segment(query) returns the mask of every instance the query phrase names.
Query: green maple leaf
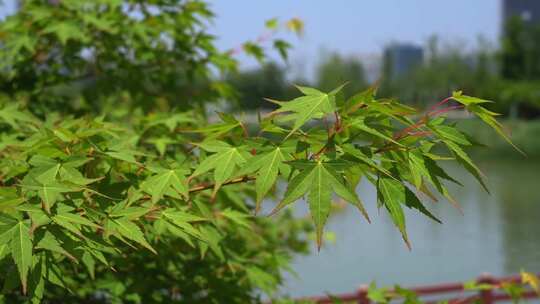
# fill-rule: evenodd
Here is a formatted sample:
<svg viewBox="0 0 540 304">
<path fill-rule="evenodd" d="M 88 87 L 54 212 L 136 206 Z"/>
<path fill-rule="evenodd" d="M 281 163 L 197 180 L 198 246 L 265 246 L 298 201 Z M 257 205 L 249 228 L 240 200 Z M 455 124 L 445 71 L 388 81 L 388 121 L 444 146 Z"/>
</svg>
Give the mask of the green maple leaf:
<svg viewBox="0 0 540 304">
<path fill-rule="evenodd" d="M 111 151 L 105 152 L 105 154 L 115 159 L 135 164 L 140 164 L 136 159 L 136 155 L 141 155 L 135 151 L 125 150 L 113 150 L 115 151 Z"/>
<path fill-rule="evenodd" d="M 411 247 L 407 234 L 406 227 L 405 216 L 401 204 L 412 209 L 416 209 L 436 222 L 441 223 L 441 221 L 432 214 L 421 202 L 414 193 L 401 182 L 395 179 L 384 176 L 381 176 L 377 182 L 378 200 L 384 205 L 391 217 L 394 223 L 402 235 L 403 239 L 409 248 Z"/>
<path fill-rule="evenodd" d="M 267 153 L 261 154 L 248 160 L 244 168 L 238 173 L 241 175 L 256 172 L 256 180 L 255 184 L 256 196 L 256 203 L 255 214 L 260 210 L 261 203 L 266 194 L 268 193 L 275 183 L 280 171 L 282 172 L 287 171 L 283 162 L 290 159 L 287 153 L 284 153 L 284 149 L 277 147 L 275 149 Z"/>
<path fill-rule="evenodd" d="M 71 254 L 63 248 L 61 243 L 58 240 L 51 232 L 47 231 L 45 233 L 37 243 L 35 247 L 37 249 L 44 249 L 64 255 L 69 258 L 73 261 L 74 261 L 78 260 Z"/>
<path fill-rule="evenodd" d="M 158 125 L 162 125 L 166 126 L 169 131 L 172 132 L 180 125 L 186 123 L 195 123 L 196 121 L 194 113 L 190 112 L 184 112 L 186 113 L 162 114 L 155 114 L 158 115 L 156 119 L 148 122 L 147 127 L 148 128 Z"/>
<path fill-rule="evenodd" d="M 213 170 L 214 172 L 214 179 L 215 183 L 213 196 L 222 185 L 222 184 L 234 175 L 236 168 L 245 163 L 248 157 L 240 148 L 231 146 L 225 142 L 217 141 L 212 141 L 212 143 L 203 143 L 199 145 L 208 152 L 216 152 L 202 161 L 190 177 L 190 180 L 197 176 Z"/>
<path fill-rule="evenodd" d="M 440 193 L 455 207 L 462 212 L 460 205 L 451 195 L 440 179 L 448 180 L 461 186 L 463 185 L 448 175 L 433 159 L 429 157 L 429 153 L 424 154 L 419 150 L 413 150 L 408 154 L 409 158 L 409 165 L 413 183 L 417 189 L 427 194 L 428 196 L 433 197 L 425 185 L 424 180 L 433 185 L 437 190 Z"/>
<path fill-rule="evenodd" d="M 166 137 L 162 137 L 158 138 L 153 138 L 148 141 L 148 142 L 153 144 L 156 148 L 156 149 L 159 153 L 160 156 L 163 156 L 165 153 L 168 145 L 176 143 L 176 141 L 170 138 Z"/>
<path fill-rule="evenodd" d="M 21 197 L 18 195 L 15 187 L 0 187 L 0 212 L 6 212 L 7 210 L 11 210 L 21 204 L 25 201 L 25 198 Z"/>
<path fill-rule="evenodd" d="M 232 115 L 220 112 L 217 113 L 222 122 L 218 124 L 213 124 L 203 128 L 186 131 L 184 132 L 193 133 L 201 133 L 205 134 L 209 138 L 216 138 L 224 134 L 231 132 L 235 129 L 243 127 L 243 124 Z"/>
<path fill-rule="evenodd" d="M 423 156 L 420 151 L 413 151 L 407 155 L 409 156 L 408 160 L 409 166 L 412 179 L 414 185 L 417 189 L 421 189 L 423 184 L 423 177 L 429 177 L 428 169 L 426 168 Z"/>
<path fill-rule="evenodd" d="M 273 44 L 274 48 L 278 51 L 282 59 L 286 61 L 288 60 L 288 51 L 292 46 L 292 45 L 285 41 L 280 39 L 276 39 Z"/>
<path fill-rule="evenodd" d="M 306 87 L 297 86 L 298 89 L 305 95 L 297 98 L 291 101 L 286 102 L 268 99 L 268 101 L 278 104 L 280 108 L 272 112 L 270 115 L 282 113 L 293 113 L 288 115 L 295 121 L 293 127 L 287 136 L 287 138 L 302 127 L 308 121 L 315 118 L 320 118 L 327 114 L 336 111 L 335 95 L 340 91 L 343 86 L 337 88 L 328 94 L 315 89 Z"/>
<path fill-rule="evenodd" d="M 111 217 L 124 217 L 130 220 L 137 219 L 143 216 L 151 211 L 153 209 L 148 208 L 138 207 L 128 207 L 126 208 L 117 208 L 112 211 L 109 215 Z"/>
<path fill-rule="evenodd" d="M 17 127 L 21 124 L 37 124 L 38 120 L 28 113 L 24 111 L 19 110 L 19 105 L 15 103 L 4 106 L 0 111 L 0 120 L 5 122 L 13 127 Z"/>
<path fill-rule="evenodd" d="M 384 205 L 391 217 L 394 223 L 402 235 L 403 239 L 409 248 L 411 247 L 408 238 L 406 229 L 405 216 L 401 204 L 405 204 L 405 186 L 400 182 L 390 178 L 384 177 L 380 177 L 377 182 L 378 198 L 380 202 Z"/>
<path fill-rule="evenodd" d="M 428 124 L 431 130 L 432 130 L 442 139 L 451 141 L 457 144 L 464 146 L 471 146 L 472 144 L 465 134 L 461 132 L 454 127 L 449 126 L 445 125 L 434 125 Z"/>
<path fill-rule="evenodd" d="M 266 28 L 267 28 L 271 30 L 276 30 L 278 27 L 279 26 L 279 22 L 278 18 L 274 18 L 267 20 L 265 23 Z"/>
<path fill-rule="evenodd" d="M 89 184 L 93 183 L 101 179 L 102 178 L 97 178 L 91 179 L 84 177 L 82 173 L 76 169 L 75 168 L 64 165 L 60 168 L 59 173 L 62 181 L 65 182 L 76 185 L 81 186 L 85 186 Z"/>
<path fill-rule="evenodd" d="M 64 46 L 68 40 L 74 40 L 87 41 L 87 38 L 81 30 L 81 27 L 74 23 L 68 22 L 59 22 L 57 23 L 53 23 L 45 28 L 43 31 L 45 33 L 54 33 L 58 38 Z"/>
<path fill-rule="evenodd" d="M 245 42 L 242 47 L 245 53 L 255 58 L 259 63 L 263 63 L 266 56 L 263 48 L 255 43 L 251 42 Z"/>
<path fill-rule="evenodd" d="M 323 229 L 331 208 L 331 201 L 333 192 L 359 209 L 366 219 L 370 220 L 362 203 L 352 188 L 348 185 L 341 172 L 347 167 L 347 163 L 338 161 L 326 162 L 319 161 L 315 162 L 311 161 L 295 161 L 288 163 L 301 171 L 290 181 L 283 199 L 275 208 L 271 213 L 274 214 L 286 206 L 294 202 L 307 193 L 308 193 L 308 202 L 312 218 L 316 227 L 317 237 L 317 245 L 319 250 L 322 242 Z"/>
<path fill-rule="evenodd" d="M 155 203 L 159 201 L 167 192 L 169 190 L 173 190 L 180 194 L 185 198 L 189 197 L 188 196 L 188 191 L 186 175 L 188 172 L 182 169 L 160 169 L 156 174 L 148 178 L 143 184 L 141 188 L 152 196 L 152 202 Z"/>
<path fill-rule="evenodd" d="M 176 227 L 176 228 L 169 226 L 169 230 L 174 234 L 178 235 L 178 234 L 187 236 L 188 235 L 192 236 L 198 239 L 203 240 L 204 238 L 199 230 L 194 227 L 191 223 L 196 222 L 206 221 L 206 219 L 178 210 L 170 208 L 161 213 L 163 219 L 165 219 Z"/>
<path fill-rule="evenodd" d="M 42 184 L 46 184 L 55 181 L 61 165 L 59 164 L 55 164 L 51 166 L 41 166 L 34 169 L 30 171 L 30 175 L 34 176 L 35 180 L 41 183 Z"/>
<path fill-rule="evenodd" d="M 221 215 L 226 218 L 230 220 L 240 226 L 242 226 L 246 228 L 251 229 L 251 226 L 248 220 L 247 220 L 250 216 L 241 212 L 227 208 L 221 212 Z"/>
<path fill-rule="evenodd" d="M 96 228 L 100 228 L 100 226 L 94 223 L 88 219 L 76 213 L 63 212 L 56 215 L 52 218 L 56 221 L 62 221 L 69 222 L 76 225 L 82 225 Z"/>
<path fill-rule="evenodd" d="M 22 285 L 23 291 L 26 295 L 27 287 L 28 272 L 32 265 L 32 260 L 33 256 L 32 251 L 32 242 L 30 234 L 30 229 L 24 221 L 20 221 L 12 228 L 11 249 L 12 257 L 17 267 Z"/>
<path fill-rule="evenodd" d="M 149 250 L 155 254 L 158 254 L 155 250 L 147 241 L 144 234 L 138 226 L 127 218 L 121 218 L 119 219 L 114 219 L 110 221 L 110 224 L 117 233 L 115 236 L 122 238 L 124 237 L 138 243 Z"/>
<path fill-rule="evenodd" d="M 356 148 L 354 145 L 350 144 L 346 144 L 341 146 L 341 149 L 349 155 L 351 156 L 357 161 L 366 165 L 375 171 L 383 174 L 391 177 L 391 173 L 381 165 L 372 158 L 374 157 L 369 156 L 362 152 L 362 150 Z"/>
<path fill-rule="evenodd" d="M 304 25 L 303 21 L 301 19 L 297 18 L 292 18 L 286 22 L 286 27 L 292 32 L 299 36 L 301 36 L 303 35 Z"/>
<path fill-rule="evenodd" d="M 482 177 L 484 175 L 467 154 L 461 147 L 453 142 L 445 140 L 446 146 L 451 150 L 455 157 L 457 161 L 475 177 L 484 189 L 485 191 L 489 193 L 489 190 Z"/>
<path fill-rule="evenodd" d="M 511 145 L 519 152 L 524 155 L 526 154 L 516 146 L 511 140 L 508 135 L 504 132 L 502 124 L 494 118 L 500 114 L 488 110 L 480 105 L 486 103 L 492 103 L 492 101 L 482 99 L 465 95 L 463 95 L 461 91 L 453 92 L 452 99 L 464 105 L 468 111 L 473 113 L 491 127 L 506 141 Z"/>
<path fill-rule="evenodd" d="M 355 119 L 351 122 L 351 126 L 364 132 L 374 136 L 391 142 L 399 146 L 404 146 L 389 136 L 382 133 L 376 129 L 371 127 L 367 125 L 364 117 L 360 117 Z"/>
<path fill-rule="evenodd" d="M 49 213 L 51 208 L 61 196 L 62 193 L 73 192 L 81 189 L 72 187 L 60 182 L 53 180 L 43 180 L 47 183 L 43 183 L 37 182 L 32 176 L 28 175 L 23 179 L 23 183 L 21 185 L 23 189 L 37 192 L 42 201 L 44 209 Z"/>
</svg>

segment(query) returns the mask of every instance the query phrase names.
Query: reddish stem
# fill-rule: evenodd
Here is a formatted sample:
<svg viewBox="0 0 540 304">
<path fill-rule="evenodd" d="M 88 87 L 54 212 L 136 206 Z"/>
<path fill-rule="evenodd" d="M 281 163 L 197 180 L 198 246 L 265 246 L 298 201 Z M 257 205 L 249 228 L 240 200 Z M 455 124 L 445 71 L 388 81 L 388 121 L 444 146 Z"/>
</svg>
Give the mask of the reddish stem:
<svg viewBox="0 0 540 304">
<path fill-rule="evenodd" d="M 394 136 L 394 139 L 397 140 L 402 138 L 411 131 L 415 129 L 419 129 L 422 125 L 424 125 L 427 119 L 425 117 L 421 119 L 421 120 L 414 124 L 404 129 L 398 133 Z"/>
<path fill-rule="evenodd" d="M 440 107 L 441 106 L 448 102 L 452 99 L 452 97 L 448 97 L 444 99 L 432 107 L 428 112 L 428 113 L 433 111 Z"/>
<path fill-rule="evenodd" d="M 463 109 L 465 107 L 462 105 L 455 105 L 457 106 L 452 106 L 429 113 L 428 115 L 435 116 L 437 116 L 446 113 L 450 111 L 459 109 Z"/>
<path fill-rule="evenodd" d="M 431 133 L 427 131 L 422 131 L 420 128 L 425 125 L 428 120 L 429 116 L 437 116 L 448 112 L 452 110 L 459 109 L 463 108 L 463 105 L 453 106 L 448 107 L 440 110 L 440 107 L 449 102 L 454 97 L 447 97 L 436 104 L 427 111 L 426 115 L 413 125 L 407 127 L 393 136 L 393 140 L 398 140 L 403 138 L 409 135 L 414 136 L 423 136 Z M 418 130 L 418 132 L 411 133 L 412 130 Z"/>
<path fill-rule="evenodd" d="M 427 117 L 433 116 L 437 116 L 443 114 L 452 110 L 459 109 L 463 108 L 463 105 L 453 106 L 448 107 L 443 109 L 437 109 L 448 102 L 453 98 L 451 97 L 447 97 L 435 105 L 427 112 L 426 116 L 416 123 L 406 128 L 394 136 L 394 139 L 400 139 L 410 132 L 410 131 L 414 129 L 418 129 L 427 122 Z"/>
</svg>

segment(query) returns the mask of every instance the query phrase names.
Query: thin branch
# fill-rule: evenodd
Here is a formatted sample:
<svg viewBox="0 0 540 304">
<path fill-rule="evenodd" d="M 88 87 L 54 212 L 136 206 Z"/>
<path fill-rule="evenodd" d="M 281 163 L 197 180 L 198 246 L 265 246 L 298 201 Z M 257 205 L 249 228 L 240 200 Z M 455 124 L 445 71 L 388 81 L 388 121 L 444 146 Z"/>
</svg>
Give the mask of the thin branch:
<svg viewBox="0 0 540 304">
<path fill-rule="evenodd" d="M 329 126 L 327 125 L 328 135 L 327 143 L 318 151 L 314 154 L 313 154 L 312 158 L 316 159 L 323 153 L 327 151 L 328 146 L 333 139 L 334 139 L 336 134 L 340 133 L 342 130 L 341 120 L 338 111 L 334 112 L 335 117 L 335 121 L 334 125 L 333 130 L 330 130 Z M 327 122 L 326 118 L 324 121 L 326 125 L 327 123 Z"/>
<path fill-rule="evenodd" d="M 448 97 L 444 99 L 430 108 L 430 111 L 429 109 L 428 113 L 431 112 L 435 111 L 437 109 L 441 106 L 453 99 L 453 97 L 451 96 L 449 97 Z"/>
<path fill-rule="evenodd" d="M 335 117 L 335 124 L 334 129 L 336 133 L 339 133 L 341 130 L 341 119 L 339 114 L 336 110 L 334 113 Z"/>
<path fill-rule="evenodd" d="M 434 117 L 439 116 L 446 113 L 455 110 L 465 109 L 464 105 L 455 105 L 457 106 L 452 106 L 442 109 L 435 111 L 429 113 L 429 115 Z"/>
<path fill-rule="evenodd" d="M 427 122 L 428 118 L 429 117 L 425 116 L 416 123 L 410 126 L 395 134 L 393 137 L 394 140 L 398 140 L 403 138 L 407 136 L 409 132 L 410 132 L 413 130 L 421 130 L 420 128 Z"/>
<path fill-rule="evenodd" d="M 314 154 L 313 154 L 311 158 L 314 159 L 318 159 L 322 153 L 326 152 L 329 144 L 334 138 L 336 134 L 335 132 L 333 133 L 332 133 L 328 139 L 326 144 L 318 151 Z"/>
<path fill-rule="evenodd" d="M 432 109 L 426 113 L 427 114 L 414 124 L 405 128 L 393 136 L 393 139 L 397 141 L 404 138 L 408 136 L 425 136 L 431 134 L 431 132 L 422 130 L 422 129 L 428 121 L 430 117 L 436 117 L 446 113 L 450 111 L 464 108 L 464 105 L 451 106 L 441 109 L 437 109 L 441 106 L 445 104 L 452 99 L 452 97 L 448 97 L 432 107 Z M 393 143 L 389 142 L 384 146 L 375 151 L 375 153 L 379 153 L 387 151 L 392 147 Z"/>
<path fill-rule="evenodd" d="M 216 184 L 214 183 L 204 183 L 193 187 L 189 189 L 189 193 L 193 193 L 202 191 L 214 188 Z M 254 180 L 256 179 L 255 177 L 245 176 L 244 177 L 233 179 L 229 181 L 222 184 L 222 186 L 224 186 L 234 184 L 242 183 Z"/>
<path fill-rule="evenodd" d="M 244 138 L 248 138 L 249 137 L 249 133 L 244 123 L 240 121 L 239 120 L 239 125 L 241 126 L 243 133 Z"/>
</svg>

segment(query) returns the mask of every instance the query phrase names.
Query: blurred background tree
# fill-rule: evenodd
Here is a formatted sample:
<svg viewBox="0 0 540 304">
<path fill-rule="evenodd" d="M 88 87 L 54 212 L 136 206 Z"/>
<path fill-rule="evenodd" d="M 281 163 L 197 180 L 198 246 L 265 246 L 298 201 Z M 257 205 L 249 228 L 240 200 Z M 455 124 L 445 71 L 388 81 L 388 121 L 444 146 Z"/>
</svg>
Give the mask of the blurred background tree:
<svg viewBox="0 0 540 304">
<path fill-rule="evenodd" d="M 323 55 L 319 64 L 316 68 L 315 81 L 315 85 L 324 91 L 329 91 L 345 83 L 347 83 L 343 90 L 343 92 L 347 97 L 366 88 L 368 85 L 365 74 L 364 68 L 360 60 L 352 56 L 348 57 L 343 56 L 337 53 L 331 53 L 329 54 Z"/>
<path fill-rule="evenodd" d="M 389 58 L 385 56 L 383 61 L 381 90 L 386 94 L 397 97 L 417 106 L 424 107 L 458 88 L 462 89 L 467 93 L 498 101 L 490 108 L 511 117 L 534 118 L 540 115 L 540 26 L 528 23 L 516 16 L 505 21 L 500 50 L 483 39 L 479 40 L 478 46 L 474 51 L 465 52 L 461 44 L 447 44 L 442 45 L 437 37 L 432 37 L 425 47 L 427 54 L 422 63 L 397 76 L 391 74 Z"/>
<path fill-rule="evenodd" d="M 501 81 L 495 85 L 489 93 L 502 103 L 513 117 L 534 118 L 540 115 L 540 25 L 526 23 L 522 18 L 515 16 L 505 21 L 504 31 L 501 43 L 501 48 L 499 56 L 500 62 L 500 73 Z"/>
<path fill-rule="evenodd" d="M 401 74 L 392 76 L 390 72 L 388 55 L 384 58 L 381 90 L 386 94 L 399 98 L 419 107 L 424 107 L 433 103 L 459 88 L 467 92 L 473 92 L 479 90 L 479 85 L 493 81 L 496 76 L 496 68 L 495 55 L 490 51 L 487 45 L 472 53 L 465 53 L 459 44 L 442 44 L 436 36 L 430 38 L 426 46 L 427 52 L 426 58 L 421 63 Z"/>
<path fill-rule="evenodd" d="M 354 57 L 347 57 L 334 53 L 322 55 L 322 58 L 317 66 L 315 72 L 314 81 L 310 81 L 303 79 L 290 79 L 289 75 L 290 69 L 275 62 L 269 62 L 260 67 L 245 70 L 229 74 L 227 81 L 238 93 L 237 98 L 239 102 L 229 105 L 238 110 L 255 110 L 263 108 L 272 109 L 275 105 L 263 99 L 271 97 L 274 99 L 281 100 L 290 99 L 297 95 L 297 89 L 291 84 L 314 86 L 319 88 L 324 91 L 329 91 L 345 83 L 347 83 L 342 92 L 347 96 L 365 89 L 368 85 L 363 66 L 360 60 Z"/>
<path fill-rule="evenodd" d="M 230 75 L 228 81 L 233 88 L 238 92 L 238 102 L 232 105 L 236 110 L 253 110 L 263 108 L 273 108 L 275 105 L 263 99 L 271 97 L 280 100 L 288 99 L 297 94 L 296 91 L 286 77 L 286 69 L 274 62 L 269 62 L 260 67 L 234 73 Z"/>
</svg>

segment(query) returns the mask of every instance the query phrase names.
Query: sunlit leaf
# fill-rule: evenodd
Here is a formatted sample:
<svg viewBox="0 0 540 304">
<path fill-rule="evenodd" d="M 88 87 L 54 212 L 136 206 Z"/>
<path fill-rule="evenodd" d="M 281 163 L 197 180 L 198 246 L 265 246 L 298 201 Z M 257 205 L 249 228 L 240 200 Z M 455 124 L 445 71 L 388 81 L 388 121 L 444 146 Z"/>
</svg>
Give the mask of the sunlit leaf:
<svg viewBox="0 0 540 304">
<path fill-rule="evenodd" d="M 126 238 L 134 241 L 138 243 L 152 252 L 158 254 L 147 241 L 145 238 L 143 233 L 137 225 L 127 219 L 122 218 L 120 219 L 111 220 L 120 235 Z"/>
<path fill-rule="evenodd" d="M 27 285 L 28 273 L 32 265 L 32 257 L 33 259 L 32 247 L 33 247 L 29 228 L 22 220 L 12 229 L 13 233 L 11 241 L 11 254 L 14 261 L 17 266 L 23 290 L 23 294 L 27 292 Z"/>
<path fill-rule="evenodd" d="M 392 219 L 394 223 L 401 233 L 404 240 L 408 247 L 410 248 L 410 244 L 408 238 L 406 229 L 405 216 L 401 204 L 405 204 L 406 198 L 405 186 L 398 181 L 385 177 L 380 177 L 378 181 L 377 187 L 379 194 L 378 196 L 380 200 L 386 208 Z"/>
<path fill-rule="evenodd" d="M 332 93 L 324 93 L 312 88 L 298 86 L 298 88 L 305 96 L 300 97 L 288 102 L 286 102 L 271 100 L 280 106 L 280 108 L 271 113 L 273 114 L 288 113 L 292 113 L 291 116 L 295 121 L 293 126 L 287 137 L 291 136 L 295 132 L 308 121 L 315 118 L 320 118 L 324 115 L 333 112 L 335 109 L 335 94 L 338 92 Z"/>
</svg>

